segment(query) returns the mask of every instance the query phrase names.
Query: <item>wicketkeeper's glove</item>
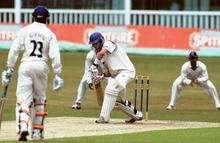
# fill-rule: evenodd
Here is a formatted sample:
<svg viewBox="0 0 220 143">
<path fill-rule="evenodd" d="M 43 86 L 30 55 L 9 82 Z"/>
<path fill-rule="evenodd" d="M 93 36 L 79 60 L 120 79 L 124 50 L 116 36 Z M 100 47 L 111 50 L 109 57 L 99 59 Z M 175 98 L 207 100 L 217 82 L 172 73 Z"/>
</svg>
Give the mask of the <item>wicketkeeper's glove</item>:
<svg viewBox="0 0 220 143">
<path fill-rule="evenodd" d="M 99 74 L 99 73 L 98 69 L 96 65 L 91 65 L 89 69 L 91 72 L 93 77 L 93 75 L 95 75 Z"/>
<path fill-rule="evenodd" d="M 2 74 L 2 85 L 4 86 L 8 86 L 8 85 L 10 82 L 11 77 L 14 70 L 13 68 L 8 68 L 8 69 L 3 71 Z"/>
<path fill-rule="evenodd" d="M 96 85 L 101 82 L 102 78 L 103 80 L 104 75 L 103 74 L 101 75 L 97 75 L 92 78 L 92 80 L 94 84 L 95 85 Z"/>
<path fill-rule="evenodd" d="M 90 70 L 92 74 L 92 83 L 95 85 L 99 83 L 100 83 L 100 82 L 104 76 L 102 73 L 100 73 L 96 65 L 92 65 L 90 68 Z"/>
<path fill-rule="evenodd" d="M 60 90 L 63 86 L 64 82 L 62 78 L 60 76 L 56 75 L 55 76 L 53 80 L 53 90 L 56 91 Z"/>
</svg>

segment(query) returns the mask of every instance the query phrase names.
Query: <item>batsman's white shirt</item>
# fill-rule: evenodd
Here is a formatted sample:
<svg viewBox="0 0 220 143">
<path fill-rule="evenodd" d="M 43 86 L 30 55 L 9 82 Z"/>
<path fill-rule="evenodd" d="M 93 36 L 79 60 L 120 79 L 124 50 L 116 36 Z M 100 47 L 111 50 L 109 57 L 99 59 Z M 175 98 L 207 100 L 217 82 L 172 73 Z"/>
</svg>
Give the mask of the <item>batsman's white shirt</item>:
<svg viewBox="0 0 220 143">
<path fill-rule="evenodd" d="M 206 65 L 200 61 L 197 61 L 197 65 L 195 66 L 197 66 L 196 70 L 192 70 L 192 67 L 189 61 L 185 63 L 184 63 L 181 69 L 181 75 L 183 82 L 183 83 L 188 84 L 190 84 L 191 80 L 196 79 L 199 81 L 197 82 L 203 82 L 208 80 L 208 75 L 206 67 Z"/>
<path fill-rule="evenodd" d="M 110 41 L 106 41 L 103 46 L 103 48 L 107 50 L 108 52 L 102 59 L 103 62 L 108 66 L 109 72 L 113 75 L 117 74 L 118 71 L 124 70 L 128 71 L 135 72 L 135 69 L 132 63 L 129 58 L 125 52 L 117 43 Z"/>
<path fill-rule="evenodd" d="M 52 61 L 52 66 L 55 73 L 60 73 L 61 71 L 62 65 L 61 65 L 59 49 L 57 40 L 55 34 L 44 24 L 43 24 L 35 22 L 22 28 L 19 32 L 14 42 L 13 43 L 9 53 L 7 65 L 9 67 L 14 67 L 14 65 L 17 59 L 18 55 L 19 52 L 23 52 L 23 56 L 21 60 L 21 62 L 41 61 L 45 61 L 46 62 L 49 57 Z"/>
<path fill-rule="evenodd" d="M 22 28 L 19 32 L 10 49 L 8 57 L 7 66 L 10 67 L 14 67 L 19 53 L 23 52 L 23 54 L 19 68 L 18 74 L 17 93 L 17 101 L 27 104 L 31 101 L 32 95 L 41 100 L 46 99 L 45 95 L 47 84 L 47 74 L 49 69 L 46 63 L 49 57 L 52 61 L 52 66 L 54 73 L 61 73 L 62 68 L 59 49 L 55 34 L 51 32 L 51 30 L 44 24 L 39 23 L 35 22 Z"/>
</svg>

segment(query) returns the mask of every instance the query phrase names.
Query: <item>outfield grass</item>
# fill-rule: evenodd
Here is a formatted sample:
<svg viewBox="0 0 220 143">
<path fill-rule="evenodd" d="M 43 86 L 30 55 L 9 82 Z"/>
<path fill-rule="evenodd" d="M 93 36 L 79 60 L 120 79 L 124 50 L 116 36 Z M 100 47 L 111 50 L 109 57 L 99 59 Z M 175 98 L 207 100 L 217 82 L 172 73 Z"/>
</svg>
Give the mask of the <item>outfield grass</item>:
<svg viewBox="0 0 220 143">
<path fill-rule="evenodd" d="M 187 59 L 184 57 L 177 57 L 155 56 L 133 56 L 129 55 L 134 64 L 136 68 L 138 74 L 150 75 L 150 119 L 170 120 L 205 121 L 216 122 L 220 122 L 220 112 L 217 112 L 211 102 L 210 98 L 198 87 L 188 88 L 182 92 L 181 97 L 178 103 L 175 111 L 171 112 L 166 111 L 165 109 L 169 101 L 170 95 L 170 90 L 172 83 L 179 74 L 181 66 Z M 100 110 L 97 104 L 96 98 L 93 91 L 88 91 L 83 104 L 83 111 L 72 111 L 70 108 L 73 102 L 73 95 L 76 95 L 76 91 L 80 80 L 83 74 L 84 68 L 84 62 L 86 53 L 62 53 L 63 69 L 62 75 L 64 79 L 65 85 L 62 91 L 56 92 L 52 91 L 51 88 L 53 75 L 51 71 L 49 77 L 48 88 L 47 92 L 48 102 L 47 107 L 50 117 L 59 116 L 71 116 L 98 117 Z M 218 58 L 200 58 L 207 65 L 210 79 L 215 85 L 218 91 L 220 85 L 220 65 L 219 67 L 220 59 Z M 9 88 L 8 100 L 5 109 L 4 120 L 14 120 L 15 118 L 14 112 L 15 102 L 16 81 L 17 73 L 15 73 Z M 7 57 L 7 52 L 0 52 L 0 73 L 5 69 L 5 65 Z M 133 99 L 133 84 L 129 84 L 127 91 L 128 95 L 127 95 L 129 99 Z M 112 117 L 123 117 L 125 116 L 118 112 L 114 112 Z"/>
<path fill-rule="evenodd" d="M 218 143 L 220 139 L 220 134 L 219 136 L 220 128 L 203 128 L 201 129 L 188 129 L 160 131 L 143 132 L 139 133 L 135 133 L 116 135 L 97 136 L 85 137 L 66 138 L 56 139 L 52 139 L 46 140 L 43 142 L 50 143 L 58 142 L 67 143 L 71 143 L 69 142 L 76 143 Z M 17 141 L 15 141 L 9 141 L 6 143 L 13 143 Z M 31 141 L 29 142 L 33 142 L 35 141 Z"/>
<path fill-rule="evenodd" d="M 56 139 L 45 141 L 48 142 L 71 142 L 78 143 L 76 142 L 83 143 L 111 143 L 115 143 L 113 142 L 122 143 L 217 143 L 220 139 L 220 134 L 219 136 L 220 128 L 209 128 L 207 129 L 186 129 L 182 130 L 162 131 L 154 131 L 150 132 L 134 133 L 130 134 L 114 135 L 102 136 L 88 137 L 72 138 Z"/>
</svg>

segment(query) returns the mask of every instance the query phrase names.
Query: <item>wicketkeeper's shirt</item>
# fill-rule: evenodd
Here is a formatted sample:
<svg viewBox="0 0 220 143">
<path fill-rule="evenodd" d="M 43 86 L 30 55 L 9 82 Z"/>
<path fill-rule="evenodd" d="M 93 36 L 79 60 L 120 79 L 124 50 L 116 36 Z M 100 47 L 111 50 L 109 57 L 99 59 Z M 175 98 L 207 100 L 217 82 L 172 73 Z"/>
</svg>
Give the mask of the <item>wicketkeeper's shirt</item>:
<svg viewBox="0 0 220 143">
<path fill-rule="evenodd" d="M 93 64 L 96 57 L 96 54 L 94 50 L 89 50 L 91 51 L 87 54 L 85 62 L 85 70 L 84 74 L 86 74 L 87 83 L 92 83 L 92 71 L 91 73 L 90 68 Z"/>
</svg>

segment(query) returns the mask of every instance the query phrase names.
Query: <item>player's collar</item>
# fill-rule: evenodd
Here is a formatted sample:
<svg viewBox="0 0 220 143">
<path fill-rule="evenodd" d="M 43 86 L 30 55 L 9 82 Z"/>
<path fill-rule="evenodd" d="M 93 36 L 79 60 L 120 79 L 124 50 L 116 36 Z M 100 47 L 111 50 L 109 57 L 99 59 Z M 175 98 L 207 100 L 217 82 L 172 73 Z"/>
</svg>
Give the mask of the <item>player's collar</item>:
<svg viewBox="0 0 220 143">
<path fill-rule="evenodd" d="M 199 65 L 198 60 L 196 63 L 196 66 L 198 69 Z M 190 61 L 189 62 L 189 67 L 192 68 Z"/>
<path fill-rule="evenodd" d="M 46 24 L 41 23 L 34 21 L 33 24 L 36 24 L 42 26 L 46 26 Z"/>
</svg>

